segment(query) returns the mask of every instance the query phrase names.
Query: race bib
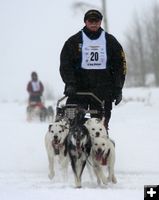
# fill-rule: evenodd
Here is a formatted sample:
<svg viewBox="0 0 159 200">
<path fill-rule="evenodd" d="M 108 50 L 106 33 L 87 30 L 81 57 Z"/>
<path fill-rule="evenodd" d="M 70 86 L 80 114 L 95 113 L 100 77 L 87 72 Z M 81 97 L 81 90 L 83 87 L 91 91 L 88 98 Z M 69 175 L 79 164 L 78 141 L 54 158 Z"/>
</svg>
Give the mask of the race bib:
<svg viewBox="0 0 159 200">
<path fill-rule="evenodd" d="M 82 62 L 81 67 L 84 69 L 106 69 L 107 57 L 106 47 L 106 43 L 105 34 L 103 30 L 101 36 L 97 39 L 96 40 L 92 40 L 87 37 L 83 31 L 82 32 L 83 39 L 82 54 Z"/>
<path fill-rule="evenodd" d="M 40 82 L 38 81 L 33 81 L 31 82 L 33 91 L 36 92 L 40 91 Z"/>
</svg>

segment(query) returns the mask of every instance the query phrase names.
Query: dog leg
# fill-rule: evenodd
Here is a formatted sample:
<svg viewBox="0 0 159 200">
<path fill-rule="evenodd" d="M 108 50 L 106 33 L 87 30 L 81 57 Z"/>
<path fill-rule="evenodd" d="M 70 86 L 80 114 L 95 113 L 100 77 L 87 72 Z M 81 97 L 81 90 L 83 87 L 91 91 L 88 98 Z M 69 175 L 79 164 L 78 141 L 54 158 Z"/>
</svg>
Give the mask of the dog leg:
<svg viewBox="0 0 159 200">
<path fill-rule="evenodd" d="M 81 188 L 81 179 L 75 174 L 74 173 L 75 178 L 75 182 L 76 188 Z"/>
<path fill-rule="evenodd" d="M 74 170 L 73 168 L 75 181 L 76 188 L 81 188 L 81 177 L 79 175 L 79 170 L 77 164 L 78 163 L 75 164 L 76 168 Z"/>
<path fill-rule="evenodd" d="M 95 169 L 96 178 L 97 176 L 97 181 L 98 185 L 101 185 L 101 182 L 100 177 L 97 171 Z"/>
<path fill-rule="evenodd" d="M 54 166 L 54 160 L 53 156 L 48 155 L 50 156 L 48 156 L 49 164 L 49 172 L 48 176 L 50 180 L 53 179 L 54 175 L 55 175 Z"/>
<path fill-rule="evenodd" d="M 108 166 L 108 180 L 109 182 L 113 182 L 115 185 L 117 182 L 117 180 L 114 173 L 114 167 L 110 166 Z"/>
<path fill-rule="evenodd" d="M 108 180 L 105 175 L 101 166 L 99 165 L 95 165 L 95 168 L 94 168 L 96 176 L 97 176 L 97 182 L 99 186 L 101 183 L 102 180 L 102 183 L 106 185 L 108 182 Z"/>
<path fill-rule="evenodd" d="M 50 180 L 51 179 L 53 178 L 55 174 L 54 169 L 54 155 L 51 141 L 51 137 L 49 132 L 48 131 L 45 137 L 45 145 L 48 158 L 49 166 L 49 172 L 48 176 Z"/>
<path fill-rule="evenodd" d="M 102 167 L 99 167 L 99 171 L 98 171 L 100 179 L 102 180 L 103 184 L 106 184 L 104 185 L 108 184 L 108 180 L 105 175 L 103 171 Z"/>
<path fill-rule="evenodd" d="M 70 155 L 71 165 L 74 175 L 75 184 L 77 188 L 81 188 L 81 183 L 80 179 L 78 175 L 78 169 L 79 171 L 77 162 L 76 158 L 71 156 L 71 153 Z"/>
<path fill-rule="evenodd" d="M 117 183 L 117 179 L 116 179 L 114 171 L 114 165 L 115 161 L 114 157 L 115 159 L 114 155 L 112 158 L 108 163 L 108 178 L 109 182 L 113 182 L 114 184 Z"/>
<path fill-rule="evenodd" d="M 112 179 L 112 181 L 115 185 L 117 182 L 117 180 L 114 174 L 113 173 Z"/>
<path fill-rule="evenodd" d="M 60 156 L 59 159 L 60 165 L 62 169 L 61 172 L 62 170 L 62 176 L 64 181 L 66 182 L 68 178 L 67 174 L 68 176 L 68 167 L 69 161 L 68 156 Z"/>
<path fill-rule="evenodd" d="M 90 167 L 90 163 L 87 162 L 86 164 L 88 173 L 91 181 L 93 181 L 92 167 Z"/>
<path fill-rule="evenodd" d="M 76 164 L 76 177 L 75 181 L 76 185 L 77 188 L 81 188 L 81 177 L 85 164 L 83 161 L 77 159 L 75 166 Z"/>
<path fill-rule="evenodd" d="M 62 167 L 63 167 L 63 178 L 64 182 L 67 182 L 68 178 L 68 162 L 67 159 Z"/>
<path fill-rule="evenodd" d="M 97 164 L 96 166 L 94 162 L 93 166 L 94 164 L 94 168 L 93 169 L 96 176 L 98 185 L 101 185 L 101 180 L 99 174 L 99 170 L 98 172 L 99 169 Z"/>
<path fill-rule="evenodd" d="M 75 163 L 73 163 L 72 167 L 74 174 L 75 180 L 75 184 L 77 188 L 81 188 L 82 187 L 81 184 L 81 179 L 84 168 L 86 164 L 86 159 L 85 161 L 81 160 L 79 160 L 77 159 Z"/>
<path fill-rule="evenodd" d="M 111 149 L 110 158 L 109 156 L 108 165 L 108 178 L 109 182 L 113 182 L 114 184 L 117 183 L 117 179 L 116 179 L 114 171 L 115 157 L 115 151 L 113 147 L 114 147 L 114 145 Z"/>
</svg>

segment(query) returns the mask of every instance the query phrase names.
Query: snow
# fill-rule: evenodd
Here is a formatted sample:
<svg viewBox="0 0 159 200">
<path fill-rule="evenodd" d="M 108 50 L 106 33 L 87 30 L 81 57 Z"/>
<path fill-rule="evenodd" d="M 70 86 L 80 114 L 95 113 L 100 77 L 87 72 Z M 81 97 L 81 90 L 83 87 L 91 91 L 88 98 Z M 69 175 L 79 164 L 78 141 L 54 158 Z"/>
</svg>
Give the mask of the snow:
<svg viewBox="0 0 159 200">
<path fill-rule="evenodd" d="M 48 163 L 44 143 L 44 137 L 47 131 L 48 126 L 48 122 L 42 123 L 36 122 L 28 123 L 26 120 L 26 103 L 22 102 L 0 102 L 0 133 L 1 137 L 0 142 L 0 200 L 31 200 L 35 199 L 42 200 L 46 199 L 50 200 L 54 199 L 59 200 L 67 199 L 71 200 L 74 199 L 79 200 L 84 199 L 93 200 L 106 198 L 110 200 L 121 200 L 126 199 L 131 200 L 139 200 L 143 199 L 144 193 L 144 185 L 149 185 L 158 184 L 159 176 L 159 161 L 157 153 L 159 150 L 158 142 L 159 138 L 158 132 L 159 126 L 158 109 L 159 111 L 159 88 L 149 88 L 145 89 L 141 88 L 133 89 L 124 89 L 123 93 L 124 97 L 123 102 L 118 106 L 113 106 L 112 117 L 110 123 L 110 129 L 109 133 L 112 139 L 114 139 L 116 144 L 116 161 L 115 168 L 116 176 L 118 180 L 118 184 L 109 184 L 106 186 L 98 186 L 95 179 L 91 180 L 88 174 L 87 168 L 85 168 L 82 179 L 82 188 L 77 190 L 74 186 L 74 180 L 71 168 L 69 168 L 69 177 L 67 182 L 63 182 L 59 168 L 59 166 L 56 166 L 56 174 L 52 182 L 48 178 Z"/>
</svg>

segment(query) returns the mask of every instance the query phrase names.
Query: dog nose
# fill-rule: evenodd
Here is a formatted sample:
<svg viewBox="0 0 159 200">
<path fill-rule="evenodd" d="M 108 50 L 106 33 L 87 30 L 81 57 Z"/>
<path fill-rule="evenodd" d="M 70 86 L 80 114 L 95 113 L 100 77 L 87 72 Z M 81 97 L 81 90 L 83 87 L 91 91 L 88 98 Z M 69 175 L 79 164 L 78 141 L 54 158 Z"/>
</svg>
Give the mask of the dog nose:
<svg viewBox="0 0 159 200">
<path fill-rule="evenodd" d="M 77 138 L 76 142 L 77 140 L 78 144 L 80 142 L 80 138 Z"/>
<path fill-rule="evenodd" d="M 55 140 L 59 138 L 58 137 L 57 135 L 54 135 L 54 138 Z"/>
<path fill-rule="evenodd" d="M 96 137 L 99 137 L 100 133 L 101 132 L 96 132 Z"/>
<path fill-rule="evenodd" d="M 101 153 L 102 151 L 101 147 L 100 149 L 99 147 L 97 150 L 98 153 Z"/>
</svg>

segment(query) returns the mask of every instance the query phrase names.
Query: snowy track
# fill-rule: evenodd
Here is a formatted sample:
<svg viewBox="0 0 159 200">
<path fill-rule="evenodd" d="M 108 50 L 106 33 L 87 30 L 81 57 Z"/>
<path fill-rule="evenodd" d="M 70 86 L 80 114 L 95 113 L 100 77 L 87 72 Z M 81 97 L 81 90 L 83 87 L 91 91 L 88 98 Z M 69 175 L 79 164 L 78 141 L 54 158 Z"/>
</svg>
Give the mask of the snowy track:
<svg viewBox="0 0 159 200">
<path fill-rule="evenodd" d="M 77 198 L 75 199 L 81 200 L 82 198 L 90 200 L 96 200 L 98 195 L 99 199 L 104 196 L 108 198 L 113 200 L 117 200 L 121 199 L 126 196 L 129 200 L 133 199 L 137 200 L 142 199 L 143 195 L 143 186 L 145 179 L 145 175 L 139 174 L 117 174 L 118 179 L 119 183 L 115 185 L 102 186 L 98 187 L 95 181 L 91 182 L 89 179 L 89 181 L 83 180 L 83 185 L 82 189 L 74 189 L 74 183 L 73 179 L 66 183 L 62 181 L 57 181 L 57 180 L 51 181 L 47 178 L 45 173 L 33 173 L 29 172 L 13 173 L 9 173 L 2 172 L 4 173 L 0 173 L 0 199 L 3 200 L 14 199 L 18 200 L 23 199 L 39 199 L 41 200 L 46 198 L 50 200 L 53 199 L 57 199 L 61 200 L 70 198 L 74 199 L 73 196 Z M 147 179 L 151 181 L 152 176 L 148 174 Z"/>
<path fill-rule="evenodd" d="M 4 188 L 4 189 L 8 188 L 8 187 L 13 189 L 24 190 L 28 189 L 30 190 L 43 189 L 48 190 L 53 189 L 74 188 L 74 181 L 72 177 L 67 181 L 69 182 L 63 182 L 63 180 L 56 177 L 55 176 L 54 180 L 49 180 L 47 177 L 47 173 L 19 172 L 0 172 L 0 189 Z M 83 176 L 82 187 L 84 189 L 96 189 L 94 188 L 102 189 L 106 188 L 107 189 L 111 189 L 132 190 L 143 190 L 143 186 L 148 184 L 152 185 L 154 184 L 158 184 L 158 173 L 148 172 L 144 173 L 140 172 L 116 172 L 116 175 L 118 179 L 118 183 L 116 184 L 108 184 L 108 186 L 102 185 L 103 186 L 98 186 L 95 180 L 91 181 L 88 176 L 87 179 Z"/>
</svg>

